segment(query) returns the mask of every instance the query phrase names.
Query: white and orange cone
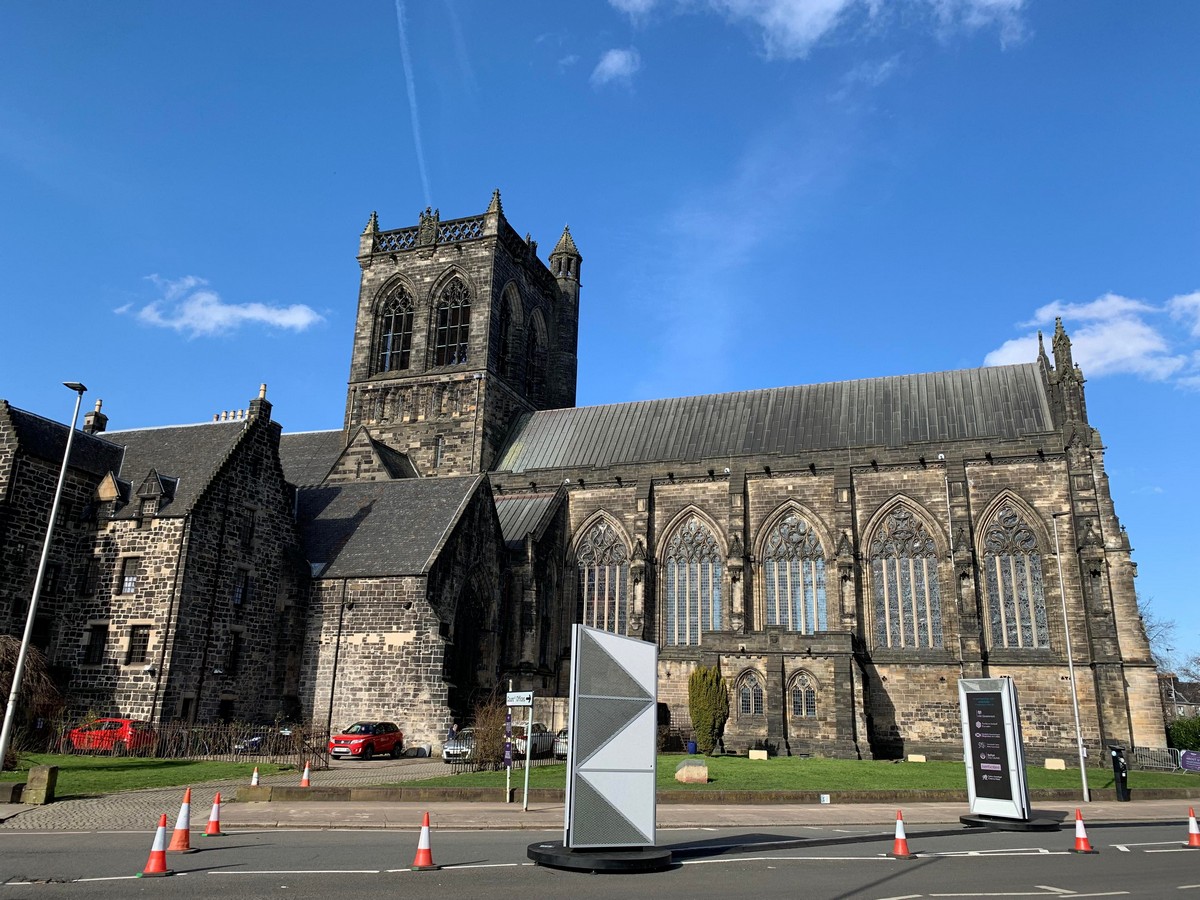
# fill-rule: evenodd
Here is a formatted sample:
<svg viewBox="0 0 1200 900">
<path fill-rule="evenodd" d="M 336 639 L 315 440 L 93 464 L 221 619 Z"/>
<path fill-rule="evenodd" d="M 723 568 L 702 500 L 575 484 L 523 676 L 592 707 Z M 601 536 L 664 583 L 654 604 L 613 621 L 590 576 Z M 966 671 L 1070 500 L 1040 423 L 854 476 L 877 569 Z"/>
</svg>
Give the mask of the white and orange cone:
<svg viewBox="0 0 1200 900">
<path fill-rule="evenodd" d="M 1092 848 L 1087 836 L 1081 811 L 1077 808 L 1076 810 L 1075 837 L 1075 844 L 1071 852 L 1089 854 L 1094 854 L 1099 852 Z"/>
<path fill-rule="evenodd" d="M 207 826 L 204 834 L 207 837 L 224 836 L 224 832 L 221 831 L 220 820 L 220 814 L 221 796 L 218 791 L 215 796 Z"/>
<path fill-rule="evenodd" d="M 191 787 L 186 790 L 170 843 L 167 848 L 168 851 L 185 853 L 196 852 L 196 848 L 190 848 L 190 817 Z"/>
<path fill-rule="evenodd" d="M 174 875 L 173 871 L 167 868 L 165 851 L 167 819 L 166 814 L 161 814 L 148 860 L 144 870 L 135 877 L 156 877 Z"/>
<path fill-rule="evenodd" d="M 429 814 L 426 812 L 423 819 L 417 851 L 410 869 L 414 871 L 437 870 L 441 867 L 434 864 L 431 851 L 430 828 Z"/>
<path fill-rule="evenodd" d="M 1200 849 L 1200 829 L 1197 824 L 1194 808 L 1189 807 L 1188 840 L 1183 846 L 1189 849 Z"/>
<path fill-rule="evenodd" d="M 914 859 L 918 856 L 910 851 L 906 837 L 902 811 L 898 810 L 896 816 L 895 836 L 892 852 L 887 855 L 897 859 Z"/>
<path fill-rule="evenodd" d="M 306 761 L 299 786 L 306 788 L 311 786 L 310 773 L 310 763 Z"/>
<path fill-rule="evenodd" d="M 250 783 L 250 787 L 256 787 L 260 785 L 260 777 L 258 767 L 256 766 L 253 771 L 252 777 Z"/>
</svg>

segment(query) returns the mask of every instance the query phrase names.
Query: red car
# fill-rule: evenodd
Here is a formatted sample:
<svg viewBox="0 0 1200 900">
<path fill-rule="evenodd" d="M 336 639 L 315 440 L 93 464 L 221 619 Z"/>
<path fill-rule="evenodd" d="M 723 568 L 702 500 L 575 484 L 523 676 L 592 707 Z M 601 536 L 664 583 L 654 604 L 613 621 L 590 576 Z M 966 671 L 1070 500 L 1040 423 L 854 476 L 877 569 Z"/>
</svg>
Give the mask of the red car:
<svg viewBox="0 0 1200 900">
<path fill-rule="evenodd" d="M 331 757 L 351 756 L 369 760 L 376 754 L 389 754 L 396 759 L 403 753 L 403 732 L 392 722 L 372 722 L 364 721 L 355 723 L 340 733 L 331 737 L 328 746 Z"/>
<path fill-rule="evenodd" d="M 156 743 L 157 737 L 152 725 L 145 721 L 127 718 L 101 718 L 89 723 L 84 723 L 68 732 L 68 744 L 77 751 L 94 751 L 136 753 L 152 751 Z"/>
</svg>

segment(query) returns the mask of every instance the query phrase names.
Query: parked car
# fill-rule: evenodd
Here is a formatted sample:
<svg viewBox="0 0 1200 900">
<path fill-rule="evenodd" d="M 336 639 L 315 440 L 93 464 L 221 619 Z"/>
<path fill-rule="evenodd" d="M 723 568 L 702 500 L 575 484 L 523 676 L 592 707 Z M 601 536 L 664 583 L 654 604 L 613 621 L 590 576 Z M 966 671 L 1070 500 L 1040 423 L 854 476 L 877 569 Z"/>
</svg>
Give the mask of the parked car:
<svg viewBox="0 0 1200 900">
<path fill-rule="evenodd" d="M 535 722 L 532 725 L 532 757 L 548 756 L 553 752 L 554 736 L 543 723 Z M 514 724 L 512 728 L 513 738 L 513 750 L 514 756 L 526 757 L 526 726 L 522 724 Z"/>
<path fill-rule="evenodd" d="M 329 739 L 328 747 L 331 757 L 350 756 L 369 760 L 376 754 L 389 754 L 396 759 L 403 754 L 403 734 L 396 724 L 389 722 L 377 722 L 364 721 L 355 723 Z"/>
<path fill-rule="evenodd" d="M 445 742 L 442 749 L 442 760 L 447 763 L 465 762 L 472 758 L 474 746 L 474 729 L 466 728 L 459 731 L 454 738 Z"/>
<path fill-rule="evenodd" d="M 266 727 L 234 743 L 232 749 L 234 753 L 262 754 L 285 753 L 293 749 L 292 730 L 288 725 L 277 729 Z"/>
<path fill-rule="evenodd" d="M 157 737 L 152 725 L 145 721 L 127 718 L 101 718 L 88 723 L 84 723 L 68 731 L 69 746 L 79 751 L 121 752 L 130 753 L 150 753 L 156 745 Z"/>
<path fill-rule="evenodd" d="M 568 728 L 562 728 L 556 733 L 553 745 L 553 754 L 556 759 L 564 760 L 568 757 L 569 741 Z"/>
</svg>

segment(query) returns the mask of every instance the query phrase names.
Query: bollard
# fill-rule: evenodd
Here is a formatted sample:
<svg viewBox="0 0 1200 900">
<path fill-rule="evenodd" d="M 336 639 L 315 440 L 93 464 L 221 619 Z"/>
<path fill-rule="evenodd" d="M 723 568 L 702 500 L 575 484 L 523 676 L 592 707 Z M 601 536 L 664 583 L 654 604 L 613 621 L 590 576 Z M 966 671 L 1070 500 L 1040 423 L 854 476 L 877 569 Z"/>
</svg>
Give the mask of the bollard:
<svg viewBox="0 0 1200 900">
<path fill-rule="evenodd" d="M 1119 745 L 1110 745 L 1110 751 L 1114 774 L 1114 784 L 1117 801 L 1126 802 L 1131 800 L 1130 791 L 1128 785 L 1128 768 L 1125 756 L 1125 749 Z"/>
</svg>

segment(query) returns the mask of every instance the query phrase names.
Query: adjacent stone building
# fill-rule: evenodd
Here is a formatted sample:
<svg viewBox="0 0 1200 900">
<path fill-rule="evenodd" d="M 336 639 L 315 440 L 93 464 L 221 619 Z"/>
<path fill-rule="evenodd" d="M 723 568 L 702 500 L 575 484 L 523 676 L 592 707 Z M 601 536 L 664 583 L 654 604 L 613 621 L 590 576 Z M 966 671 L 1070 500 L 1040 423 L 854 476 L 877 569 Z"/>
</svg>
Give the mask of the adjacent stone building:
<svg viewBox="0 0 1200 900">
<path fill-rule="evenodd" d="M 73 455 L 73 503 L 94 506 L 57 551 L 65 569 L 90 564 L 109 587 L 98 596 L 64 588 L 49 642 L 75 703 L 152 717 L 266 717 L 281 711 L 335 726 L 356 717 L 396 719 L 413 740 L 436 741 L 452 719 L 464 720 L 479 696 L 509 682 L 547 697 L 566 695 L 571 624 L 578 622 L 656 642 L 660 648 L 660 721 L 687 729 L 687 677 L 698 664 L 719 665 L 732 690 L 726 748 L 769 745 L 784 753 L 893 757 L 908 752 L 961 755 L 956 680 L 1009 674 L 1020 688 L 1025 736 L 1032 755 L 1073 755 L 1074 729 L 1066 644 L 1071 641 L 1085 742 L 1164 746 L 1157 678 L 1137 608 L 1129 542 L 1113 508 L 1099 434 L 1087 420 L 1083 379 L 1060 321 L 1047 349 L 1026 364 L 583 408 L 574 407 L 582 256 L 567 229 L 543 264 L 534 241 L 507 224 L 498 192 L 482 215 L 447 221 L 427 209 L 414 227 L 383 231 L 373 213 L 358 243 L 361 280 L 342 428 L 280 436 L 263 396 L 242 419 L 191 428 L 206 439 L 176 443 L 177 428 L 92 434 Z M 30 576 L 19 548 L 39 534 L 38 510 L 66 429 L 0 406 L 0 561 L 22 577 L 0 585 L 0 614 L 17 623 Z M 121 636 L 100 663 L 83 663 L 99 625 Z M 140 560 L 136 591 L 119 590 L 129 558 Z M 231 652 L 245 678 L 227 678 Z"/>
</svg>

